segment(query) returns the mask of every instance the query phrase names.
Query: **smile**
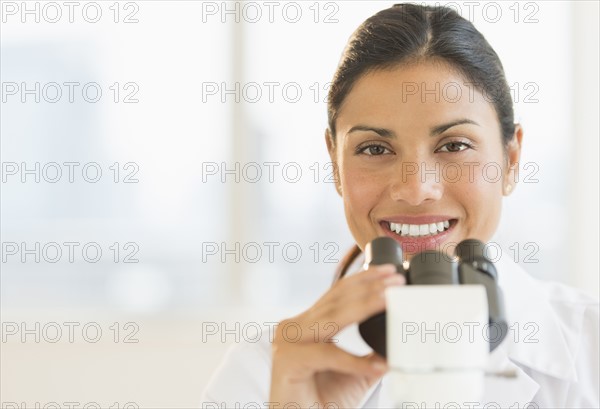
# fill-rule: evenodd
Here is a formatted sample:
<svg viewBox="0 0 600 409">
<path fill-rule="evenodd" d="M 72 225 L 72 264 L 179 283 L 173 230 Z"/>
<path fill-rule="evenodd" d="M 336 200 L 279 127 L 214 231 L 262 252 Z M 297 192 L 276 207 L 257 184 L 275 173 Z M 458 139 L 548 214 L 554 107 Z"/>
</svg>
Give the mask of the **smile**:
<svg viewBox="0 0 600 409">
<path fill-rule="evenodd" d="M 459 221 L 458 219 L 447 216 L 435 215 L 411 216 L 401 216 L 393 217 L 394 221 L 386 220 L 380 220 L 379 224 L 382 228 L 384 234 L 396 240 L 407 254 L 415 254 L 421 251 L 428 250 L 438 250 L 449 238 Z"/>
<path fill-rule="evenodd" d="M 388 222 L 389 230 L 403 237 L 423 237 L 436 235 L 447 230 L 450 226 L 450 220 L 440 221 L 440 222 L 425 224 L 413 224 Z"/>
</svg>

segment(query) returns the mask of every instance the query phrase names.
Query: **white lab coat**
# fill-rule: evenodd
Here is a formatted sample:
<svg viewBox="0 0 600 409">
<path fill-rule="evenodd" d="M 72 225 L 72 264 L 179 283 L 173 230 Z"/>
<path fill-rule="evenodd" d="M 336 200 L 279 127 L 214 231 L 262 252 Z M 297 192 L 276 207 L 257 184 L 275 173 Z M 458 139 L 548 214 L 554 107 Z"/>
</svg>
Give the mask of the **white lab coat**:
<svg viewBox="0 0 600 409">
<path fill-rule="evenodd" d="M 506 338 L 492 353 L 490 359 L 492 369 L 498 371 L 516 371 L 517 378 L 494 377 L 486 376 L 484 400 L 475 403 L 457 402 L 461 407 L 486 408 L 600 408 L 599 387 L 599 333 L 600 321 L 598 301 L 574 289 L 558 283 L 541 281 L 533 278 L 505 255 L 496 265 L 499 273 L 499 283 L 504 295 L 506 315 L 511 329 Z M 256 408 L 268 406 L 271 369 L 271 346 L 269 336 L 265 331 L 258 342 L 237 344 L 231 348 L 202 395 L 201 406 L 205 408 Z M 371 408 L 394 407 L 387 391 L 390 387 L 389 376 L 385 376 L 370 389 L 358 407 Z M 352 326 L 340 333 L 338 346 L 358 354 L 367 354 L 371 350 L 358 335 L 357 326 Z M 362 260 L 356 260 L 354 268 L 358 270 Z M 405 408 L 418 408 L 417 403 L 411 406 L 408 402 Z"/>
</svg>

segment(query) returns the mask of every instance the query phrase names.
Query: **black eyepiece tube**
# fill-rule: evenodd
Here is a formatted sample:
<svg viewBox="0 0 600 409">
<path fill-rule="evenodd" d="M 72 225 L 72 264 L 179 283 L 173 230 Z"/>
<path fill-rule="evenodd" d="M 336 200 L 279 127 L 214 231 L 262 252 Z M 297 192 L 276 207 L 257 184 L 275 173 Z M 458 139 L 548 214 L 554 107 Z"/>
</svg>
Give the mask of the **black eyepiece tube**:
<svg viewBox="0 0 600 409">
<path fill-rule="evenodd" d="M 450 260 L 446 255 L 436 251 L 428 250 L 420 253 L 414 256 L 411 261 L 409 275 L 411 284 L 424 285 L 448 285 L 459 284 L 458 273 L 456 263 Z"/>
<path fill-rule="evenodd" d="M 456 248 L 455 253 L 461 260 L 469 262 L 476 258 L 484 258 L 484 253 L 485 247 L 484 243 L 479 240 L 473 239 L 466 239 L 459 243 Z"/>
<path fill-rule="evenodd" d="M 389 237 L 379 237 L 368 243 L 365 248 L 365 264 L 368 266 L 386 264 L 395 264 L 397 273 L 403 273 L 403 254 L 400 245 L 393 239 Z M 384 312 L 371 317 L 359 324 L 359 333 L 368 345 L 381 356 L 386 357 L 386 313 Z"/>
<path fill-rule="evenodd" d="M 365 250 L 365 264 L 370 266 L 373 265 L 392 264 L 396 266 L 396 272 L 403 272 L 403 254 L 400 245 L 393 239 L 389 237 L 378 237 L 366 245 Z"/>
<path fill-rule="evenodd" d="M 471 239 L 467 239 L 458 244 L 456 248 L 456 255 L 460 258 L 459 269 L 459 278 L 461 284 L 480 284 L 485 287 L 488 301 L 489 318 L 488 337 L 490 344 L 490 351 L 494 350 L 506 336 L 508 329 L 504 308 L 503 296 L 497 282 L 498 273 L 493 263 L 487 256 L 485 252 L 485 244 L 479 240 Z"/>
</svg>

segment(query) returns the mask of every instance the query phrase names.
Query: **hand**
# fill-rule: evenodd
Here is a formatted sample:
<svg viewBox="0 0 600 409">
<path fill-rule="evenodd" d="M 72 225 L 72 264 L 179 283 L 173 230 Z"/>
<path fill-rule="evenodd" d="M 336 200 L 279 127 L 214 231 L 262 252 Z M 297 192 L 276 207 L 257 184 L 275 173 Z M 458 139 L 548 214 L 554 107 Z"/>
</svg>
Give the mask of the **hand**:
<svg viewBox="0 0 600 409">
<path fill-rule="evenodd" d="M 335 343 L 331 343 L 331 337 L 350 324 L 362 321 L 385 310 L 385 289 L 390 286 L 406 284 L 404 275 L 396 273 L 394 265 L 387 264 L 375 266 L 349 277 L 340 280 L 309 309 L 300 315 L 280 322 L 276 330 L 273 342 L 273 360 L 270 402 L 283 406 L 289 403 L 293 403 L 302 408 L 317 407 L 322 408 L 329 404 L 333 407 L 356 407 L 369 389 L 388 369 L 385 359 L 375 353 L 361 357 L 353 355 L 337 347 Z"/>
</svg>

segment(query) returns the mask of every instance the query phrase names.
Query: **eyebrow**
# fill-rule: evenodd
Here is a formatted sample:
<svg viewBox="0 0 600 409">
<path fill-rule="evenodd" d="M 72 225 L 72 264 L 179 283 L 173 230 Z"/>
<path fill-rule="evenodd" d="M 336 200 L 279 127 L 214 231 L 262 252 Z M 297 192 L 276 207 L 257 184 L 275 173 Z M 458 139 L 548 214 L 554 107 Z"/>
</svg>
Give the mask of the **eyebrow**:
<svg viewBox="0 0 600 409">
<path fill-rule="evenodd" d="M 346 135 L 348 135 L 356 131 L 369 131 L 377 133 L 377 134 L 382 137 L 393 138 L 397 137 L 393 131 L 384 128 L 380 128 L 364 125 L 356 125 L 349 130 Z"/>
<path fill-rule="evenodd" d="M 478 126 L 480 125 L 476 122 L 467 118 L 463 118 L 444 124 L 438 125 L 430 129 L 430 136 L 436 136 L 455 126 L 466 124 L 470 124 Z M 396 134 L 391 130 L 383 128 L 379 128 L 366 125 L 356 125 L 349 130 L 346 135 L 356 131 L 368 131 L 377 133 L 379 136 L 387 138 L 395 138 Z"/>
<path fill-rule="evenodd" d="M 448 129 L 452 127 L 464 124 L 470 124 L 478 126 L 480 125 L 476 122 L 472 120 L 465 118 L 464 118 L 449 123 L 440 125 L 435 127 L 431 129 L 430 134 L 430 136 L 435 136 L 440 134 L 444 132 Z"/>
</svg>

